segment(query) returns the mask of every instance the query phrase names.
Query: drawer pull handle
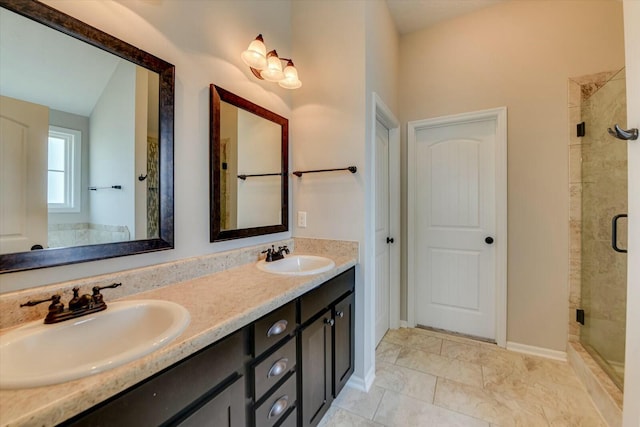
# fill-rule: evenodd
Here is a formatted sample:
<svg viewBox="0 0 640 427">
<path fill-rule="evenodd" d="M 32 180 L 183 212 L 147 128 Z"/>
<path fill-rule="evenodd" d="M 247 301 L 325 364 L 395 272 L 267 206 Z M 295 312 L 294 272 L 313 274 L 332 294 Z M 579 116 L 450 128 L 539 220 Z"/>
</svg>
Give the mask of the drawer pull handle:
<svg viewBox="0 0 640 427">
<path fill-rule="evenodd" d="M 338 311 L 336 314 L 337 317 L 342 318 L 344 317 L 344 311 Z"/>
<path fill-rule="evenodd" d="M 331 327 L 333 327 L 335 323 L 335 320 L 332 318 L 328 319 L 325 319 L 324 323 L 330 326 Z"/>
<path fill-rule="evenodd" d="M 278 335 L 282 333 L 286 330 L 288 324 L 287 320 L 279 320 L 270 327 L 267 333 L 267 337 L 270 337 Z"/>
<path fill-rule="evenodd" d="M 275 401 L 270 410 L 268 415 L 268 419 L 272 418 L 277 417 L 283 413 L 286 409 L 288 405 L 288 397 L 289 396 L 285 395 L 281 397 L 276 401 Z"/>
<path fill-rule="evenodd" d="M 289 358 L 283 358 L 278 360 L 277 360 L 272 366 L 269 371 L 267 377 L 269 378 L 278 376 L 282 374 L 287 369 L 288 359 Z"/>
</svg>

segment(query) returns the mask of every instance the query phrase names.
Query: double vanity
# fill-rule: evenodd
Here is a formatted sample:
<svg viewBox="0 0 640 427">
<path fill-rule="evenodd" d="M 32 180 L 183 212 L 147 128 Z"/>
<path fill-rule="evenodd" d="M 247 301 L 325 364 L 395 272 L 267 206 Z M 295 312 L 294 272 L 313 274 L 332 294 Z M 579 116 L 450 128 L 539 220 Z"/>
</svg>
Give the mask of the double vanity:
<svg viewBox="0 0 640 427">
<path fill-rule="evenodd" d="M 309 426 L 317 424 L 353 372 L 354 291 L 356 255 L 346 253 L 330 254 L 318 252 L 301 257 L 291 255 L 270 264 L 283 270 L 279 273 L 262 271 L 264 267 L 252 262 L 212 274 L 136 294 L 114 301 L 104 295 L 110 307 L 100 315 L 125 316 L 119 322 L 124 331 L 126 324 L 139 322 L 140 329 L 149 326 L 144 316 L 135 319 L 135 305 L 177 305 L 187 310 L 189 323 L 180 334 L 167 344 L 120 366 L 67 382 L 32 388 L 0 389 L 0 425 L 156 425 Z M 83 352 L 93 343 L 75 342 L 64 351 L 59 348 L 51 356 L 61 366 L 74 359 L 74 351 Z M 136 348 L 136 342 L 118 344 L 122 348 Z M 288 261 L 290 267 L 277 267 L 281 261 Z M 180 324 L 180 312 L 170 314 Z M 109 332 L 104 332 L 104 340 L 114 339 Z M 325 271 L 305 274 L 317 268 Z M 41 325 L 58 329 L 59 325 Z"/>
<path fill-rule="evenodd" d="M 358 244 L 350 242 L 292 238 L 279 242 L 278 257 L 265 244 L 195 257 L 20 291 L 0 290 L 0 426 L 112 425 L 121 426 L 193 425 L 264 426 L 316 426 L 354 371 L 354 343 L 355 267 L 358 260 Z M 0 275 L 174 249 L 174 112 L 176 68 L 167 62 L 41 2 L 30 0 L 0 0 L 3 28 L 12 29 L 3 40 L 38 40 L 33 55 L 22 41 L 15 58 L 2 60 L 2 74 L 21 76 L 24 69 L 42 70 L 44 87 L 61 87 L 64 83 L 51 80 L 54 73 L 69 78 L 62 65 L 47 67 L 24 65 L 33 61 L 41 65 L 43 52 L 73 52 L 89 66 L 100 56 L 126 80 L 135 78 L 135 93 L 124 92 L 121 98 L 105 97 L 100 111 L 120 112 L 119 104 L 146 105 L 150 117 L 137 116 L 129 125 L 133 135 L 117 135 L 128 144 L 125 153 L 145 152 L 145 165 L 114 177 L 117 168 L 104 160 L 114 158 L 119 165 L 139 163 L 116 152 L 110 138 L 95 129 L 121 129 L 120 119 L 93 128 L 104 117 L 81 115 L 92 126 L 91 141 L 81 152 L 109 153 L 81 166 L 83 171 L 108 171 L 103 183 L 75 182 L 84 200 L 101 201 L 101 212 L 118 206 L 136 189 L 136 210 L 123 221 L 119 214 L 92 224 L 62 219 L 50 211 L 46 197 L 37 197 L 38 215 L 6 201 L 14 218 L 34 218 L 38 234 L 17 230 L 11 246 L 0 240 Z M 214 85 L 210 84 L 209 237 L 210 243 L 290 231 L 288 119 Z M 30 85 L 19 86 L 19 78 L 4 86 L 17 89 L 0 100 L 5 105 L 36 105 L 48 113 L 38 115 L 38 133 L 15 126 L 15 135 L 35 135 L 33 146 L 44 142 L 51 125 L 79 131 L 53 93 L 47 102 L 34 100 Z M 130 229 L 129 237 L 105 236 L 106 241 L 52 239 L 48 233 L 80 227 L 95 230 Z M 13 193 L 47 195 L 47 188 L 30 189 L 29 184 L 48 181 L 31 177 L 47 173 L 46 169 L 22 170 L 29 182 L 11 182 Z M 52 300 L 47 319 L 64 322 L 42 325 L 48 300 Z M 257 262 L 261 252 L 271 256 L 271 262 Z M 121 93 L 110 86 L 98 93 Z M 50 50 L 41 45 L 45 40 L 55 44 Z M 93 287 L 94 294 L 78 295 Z M 109 288 L 103 298 L 98 290 Z M 87 207 L 77 207 L 88 216 Z"/>
</svg>

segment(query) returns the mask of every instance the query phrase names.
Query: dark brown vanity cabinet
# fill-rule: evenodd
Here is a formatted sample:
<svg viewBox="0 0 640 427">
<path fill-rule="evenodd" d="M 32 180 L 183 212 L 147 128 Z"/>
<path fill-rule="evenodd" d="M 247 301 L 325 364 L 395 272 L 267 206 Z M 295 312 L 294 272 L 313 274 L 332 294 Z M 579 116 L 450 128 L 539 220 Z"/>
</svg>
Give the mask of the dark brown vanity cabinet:
<svg viewBox="0 0 640 427">
<path fill-rule="evenodd" d="M 353 372 L 354 358 L 354 297 L 355 269 L 350 269 L 300 298 L 301 330 L 299 335 L 301 356 L 299 368 L 302 406 L 301 406 L 300 423 L 304 427 L 317 425 Z"/>
<path fill-rule="evenodd" d="M 65 426 L 141 427 L 150 426 L 195 426 L 212 425 L 224 427 L 246 427 L 246 408 L 245 365 L 250 358 L 249 353 L 248 328 L 244 328 L 192 355 L 159 373 L 104 402 L 61 424 Z"/>
<path fill-rule="evenodd" d="M 295 300 L 273 311 L 247 326 L 132 387 L 61 424 L 63 426 L 141 427 L 152 426 L 279 427 L 316 426 L 353 372 L 354 354 L 354 297 L 355 269 L 351 268 Z"/>
</svg>

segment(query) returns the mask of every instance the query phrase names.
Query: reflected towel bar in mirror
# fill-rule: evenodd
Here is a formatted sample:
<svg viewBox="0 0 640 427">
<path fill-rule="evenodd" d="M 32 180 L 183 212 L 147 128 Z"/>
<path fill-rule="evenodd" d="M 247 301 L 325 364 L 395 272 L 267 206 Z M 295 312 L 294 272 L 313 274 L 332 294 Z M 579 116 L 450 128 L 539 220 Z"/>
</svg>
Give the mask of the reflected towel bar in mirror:
<svg viewBox="0 0 640 427">
<path fill-rule="evenodd" d="M 282 173 L 268 173 L 264 174 L 241 174 L 237 176 L 239 179 L 244 180 L 249 177 L 255 177 L 274 176 L 282 176 Z"/>
<path fill-rule="evenodd" d="M 301 177 L 303 174 L 308 173 L 329 172 L 336 171 L 348 171 L 354 174 L 358 171 L 356 166 L 350 166 L 345 168 L 329 169 L 314 170 L 304 171 L 296 171 L 292 172 L 294 176 Z"/>
<path fill-rule="evenodd" d="M 100 187 L 92 186 L 88 188 L 90 191 L 94 191 L 106 189 L 115 189 L 119 190 L 123 188 L 122 187 L 121 185 L 114 185 L 112 186 L 106 186 Z"/>
</svg>

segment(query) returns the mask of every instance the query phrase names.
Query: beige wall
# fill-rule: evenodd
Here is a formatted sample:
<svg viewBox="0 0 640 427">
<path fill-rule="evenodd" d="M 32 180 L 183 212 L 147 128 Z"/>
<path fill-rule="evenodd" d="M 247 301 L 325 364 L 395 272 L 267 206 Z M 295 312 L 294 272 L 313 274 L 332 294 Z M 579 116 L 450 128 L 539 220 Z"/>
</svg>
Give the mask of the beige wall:
<svg viewBox="0 0 640 427">
<path fill-rule="evenodd" d="M 257 80 L 240 58 L 240 54 L 261 31 L 268 49 L 276 48 L 283 57 L 291 56 L 291 3 L 278 0 L 244 1 L 227 0 L 205 1 L 192 0 L 170 1 L 124 1 L 46 0 L 47 4 L 174 64 L 176 68 L 175 115 L 175 246 L 174 250 L 16 273 L 0 275 L 0 292 L 103 274 L 287 238 L 291 233 L 281 233 L 253 238 L 214 243 L 209 243 L 209 84 L 214 83 L 285 117 L 291 118 L 291 91 L 281 88 L 276 84 Z"/>
<path fill-rule="evenodd" d="M 502 106 L 508 107 L 508 300 L 507 341 L 565 351 L 567 333 L 566 326 L 568 264 L 568 224 L 567 83 L 569 77 L 622 68 L 624 64 L 622 4 L 607 0 L 542 2 L 521 0 L 506 3 L 440 24 L 430 29 L 409 34 L 400 39 L 400 114 L 402 122 Z"/>
<path fill-rule="evenodd" d="M 360 260 L 356 280 L 356 328 L 355 381 L 357 386 L 365 386 L 373 379 L 374 357 L 374 296 L 370 258 L 373 210 L 368 208 L 372 203 L 372 170 L 370 166 L 371 112 L 371 92 L 377 92 L 392 110 L 397 108 L 398 35 L 384 1 L 343 0 L 339 1 L 293 1 L 292 6 L 292 37 L 295 56 L 304 86 L 293 94 L 293 112 L 290 127 L 292 140 L 291 151 L 291 170 L 339 168 L 355 165 L 359 169 L 355 175 L 345 172 L 306 175 L 292 179 L 293 197 L 293 236 L 300 237 L 352 240 L 360 243 Z M 307 211 L 307 228 L 298 228 L 296 218 L 297 211 Z"/>
</svg>

